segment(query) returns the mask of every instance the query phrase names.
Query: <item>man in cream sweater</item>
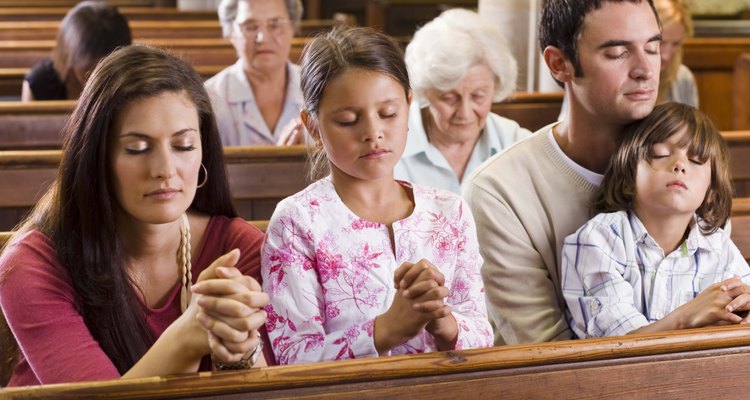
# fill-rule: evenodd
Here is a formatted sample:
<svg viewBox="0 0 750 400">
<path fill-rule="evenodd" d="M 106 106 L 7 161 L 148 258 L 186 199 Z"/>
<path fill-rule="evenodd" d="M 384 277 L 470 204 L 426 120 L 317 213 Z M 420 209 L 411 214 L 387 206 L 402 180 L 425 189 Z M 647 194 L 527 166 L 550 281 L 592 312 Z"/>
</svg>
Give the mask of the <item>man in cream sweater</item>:
<svg viewBox="0 0 750 400">
<path fill-rule="evenodd" d="M 569 99 L 566 120 L 546 127 L 487 161 L 472 174 L 464 189 L 464 195 L 476 219 L 481 251 L 485 261 L 482 271 L 491 322 L 495 331 L 495 345 L 564 340 L 574 337 L 565 317 L 565 304 L 560 286 L 560 257 L 563 240 L 592 217 L 589 210 L 590 198 L 599 184 L 624 126 L 649 114 L 656 100 L 660 67 L 660 26 L 651 0 L 576 0 L 551 0 L 543 7 L 540 22 L 539 39 L 545 62 Z"/>
</svg>

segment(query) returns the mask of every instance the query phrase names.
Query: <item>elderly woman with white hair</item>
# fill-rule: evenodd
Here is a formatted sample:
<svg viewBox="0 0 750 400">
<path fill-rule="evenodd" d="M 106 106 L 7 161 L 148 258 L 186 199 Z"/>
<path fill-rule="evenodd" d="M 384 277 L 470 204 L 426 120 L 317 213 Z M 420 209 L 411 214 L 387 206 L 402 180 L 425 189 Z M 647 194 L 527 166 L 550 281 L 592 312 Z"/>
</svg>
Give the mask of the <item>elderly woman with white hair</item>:
<svg viewBox="0 0 750 400">
<path fill-rule="evenodd" d="M 300 67 L 289 61 L 292 39 L 299 26 L 303 10 L 301 0 L 221 0 L 218 11 L 224 37 L 230 40 L 239 57 L 238 61 L 205 82 L 217 120 L 223 145 L 227 146 L 246 145 L 282 145 L 302 142 L 301 126 L 296 119 L 303 105 L 300 83 Z"/>
<path fill-rule="evenodd" d="M 517 67 L 504 38 L 497 28 L 481 19 L 477 13 L 462 9 L 452 9 L 445 12 L 418 30 L 405 51 L 415 99 L 409 110 L 409 133 L 405 151 L 394 172 L 396 178 L 419 184 L 432 186 L 458 193 L 465 178 L 485 160 L 532 133 L 515 122 L 490 112 L 492 104 L 508 97 L 515 87 Z"/>
</svg>

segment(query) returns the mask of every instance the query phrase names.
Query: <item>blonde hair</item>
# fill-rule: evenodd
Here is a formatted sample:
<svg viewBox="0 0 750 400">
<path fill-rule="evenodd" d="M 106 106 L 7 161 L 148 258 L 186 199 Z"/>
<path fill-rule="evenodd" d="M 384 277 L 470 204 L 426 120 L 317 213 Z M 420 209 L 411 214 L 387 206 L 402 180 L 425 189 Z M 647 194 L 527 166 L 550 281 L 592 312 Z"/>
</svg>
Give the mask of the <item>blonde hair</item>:
<svg viewBox="0 0 750 400">
<path fill-rule="evenodd" d="M 686 37 L 692 36 L 694 32 L 692 19 L 689 7 L 686 0 L 655 0 L 654 4 L 663 27 L 673 23 L 677 23 L 682 24 L 685 30 Z M 679 69 L 682 64 L 682 48 L 678 48 L 668 65 L 660 74 L 660 80 L 657 99 L 657 104 L 666 101 Z"/>
<path fill-rule="evenodd" d="M 649 116 L 628 126 L 622 136 L 621 142 L 611 160 L 601 185 L 594 197 L 593 207 L 595 212 L 632 211 L 636 194 L 636 178 L 639 161 L 645 160 L 650 163 L 652 159 L 651 149 L 654 144 L 661 143 L 686 128 L 688 136 L 681 145 L 687 147 L 689 154 L 702 162 L 711 162 L 711 182 L 702 204 L 696 211 L 702 221 L 700 230 L 708 235 L 724 225 L 730 216 L 733 188 L 729 172 L 729 157 L 726 143 L 715 126 L 705 114 L 691 106 L 673 102 L 668 102 L 656 106 Z"/>
</svg>

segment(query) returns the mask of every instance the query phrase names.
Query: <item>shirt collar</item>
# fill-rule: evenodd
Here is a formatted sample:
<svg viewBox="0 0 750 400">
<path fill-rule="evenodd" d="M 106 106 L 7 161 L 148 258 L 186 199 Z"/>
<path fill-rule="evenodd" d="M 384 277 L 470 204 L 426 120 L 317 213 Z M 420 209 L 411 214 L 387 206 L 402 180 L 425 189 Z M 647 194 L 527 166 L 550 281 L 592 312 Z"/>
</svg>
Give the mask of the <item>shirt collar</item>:
<svg viewBox="0 0 750 400">
<path fill-rule="evenodd" d="M 689 231 L 687 239 L 681 244 L 679 249 L 683 254 L 683 256 L 692 255 L 699 249 L 707 251 L 720 251 L 721 247 L 721 239 L 718 234 L 705 235 L 700 232 L 700 225 L 698 216 L 694 215 L 689 224 Z M 640 244 L 647 244 L 655 246 L 659 246 L 653 237 L 649 235 L 645 227 L 633 211 L 628 211 L 628 217 L 636 242 Z"/>
<path fill-rule="evenodd" d="M 227 89 L 227 101 L 230 103 L 251 102 L 255 103 L 255 98 L 249 82 L 243 68 L 243 61 L 240 59 L 228 68 Z M 300 88 L 300 79 L 299 66 L 287 61 L 286 64 L 287 83 L 286 96 L 287 102 L 292 102 L 300 105 L 303 104 L 303 97 L 300 89 L 293 88 Z"/>
</svg>

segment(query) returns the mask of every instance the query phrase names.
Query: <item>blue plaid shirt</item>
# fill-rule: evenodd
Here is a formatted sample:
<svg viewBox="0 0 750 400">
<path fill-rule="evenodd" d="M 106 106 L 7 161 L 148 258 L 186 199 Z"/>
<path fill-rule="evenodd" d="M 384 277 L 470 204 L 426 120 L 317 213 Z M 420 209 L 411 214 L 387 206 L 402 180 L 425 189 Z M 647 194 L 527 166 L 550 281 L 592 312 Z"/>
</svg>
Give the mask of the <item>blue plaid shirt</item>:
<svg viewBox="0 0 750 400">
<path fill-rule="evenodd" d="M 568 308 L 569 325 L 580 338 L 623 335 L 658 320 L 688 301 L 710 285 L 735 276 L 741 276 L 744 283 L 750 284 L 750 268 L 726 232 L 721 229 L 710 235 L 702 234 L 695 219 L 691 223 L 687 239 L 674 251 L 666 255 L 633 212 L 620 212 L 598 214 L 564 241 L 562 259 L 562 289 Z"/>
</svg>

